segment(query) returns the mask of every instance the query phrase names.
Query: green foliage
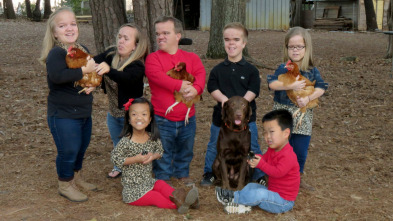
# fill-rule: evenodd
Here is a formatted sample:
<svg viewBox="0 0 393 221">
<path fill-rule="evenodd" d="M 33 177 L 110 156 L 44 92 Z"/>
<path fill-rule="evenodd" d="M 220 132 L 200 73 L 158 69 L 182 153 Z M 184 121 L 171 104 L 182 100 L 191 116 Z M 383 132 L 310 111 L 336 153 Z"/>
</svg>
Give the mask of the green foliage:
<svg viewBox="0 0 393 221">
<path fill-rule="evenodd" d="M 72 8 L 76 15 L 84 14 L 91 14 L 89 5 L 89 1 L 87 0 L 63 0 L 60 2 L 60 6 L 66 6 Z M 81 3 L 84 2 L 84 6 L 83 10 L 81 7 Z"/>
</svg>

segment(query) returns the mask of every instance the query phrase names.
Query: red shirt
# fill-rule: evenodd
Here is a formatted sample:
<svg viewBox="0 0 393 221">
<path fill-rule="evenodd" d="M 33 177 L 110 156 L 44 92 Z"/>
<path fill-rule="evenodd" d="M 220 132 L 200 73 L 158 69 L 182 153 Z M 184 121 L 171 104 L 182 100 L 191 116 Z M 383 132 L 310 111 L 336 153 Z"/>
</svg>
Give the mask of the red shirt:
<svg viewBox="0 0 393 221">
<path fill-rule="evenodd" d="M 157 51 L 148 55 L 145 64 L 145 73 L 148 79 L 152 95 L 151 102 L 154 107 L 155 114 L 164 117 L 169 120 L 174 121 L 184 121 L 188 109 L 185 104 L 181 103 L 175 106 L 171 112 L 165 116 L 165 113 L 168 107 L 175 103 L 174 92 L 180 90 L 182 84 L 182 80 L 176 80 L 166 75 L 167 72 L 180 62 L 186 63 L 186 70 L 195 77 L 195 81 L 193 84 L 194 88 L 197 90 L 198 94 L 202 94 L 205 86 L 206 71 L 199 57 L 194 53 L 188 52 L 178 49 L 176 54 L 172 55 L 160 50 Z M 191 117 L 195 115 L 195 109 L 193 105 L 188 116 Z"/>
<path fill-rule="evenodd" d="M 300 177 L 299 166 L 296 155 L 293 150 L 292 146 L 288 142 L 280 151 L 276 152 L 274 149 L 268 148 L 267 152 L 263 155 L 257 167 L 267 174 L 269 176 L 268 183 L 268 190 L 278 193 L 283 199 L 290 201 L 295 201 L 299 191 L 300 181 Z"/>
</svg>

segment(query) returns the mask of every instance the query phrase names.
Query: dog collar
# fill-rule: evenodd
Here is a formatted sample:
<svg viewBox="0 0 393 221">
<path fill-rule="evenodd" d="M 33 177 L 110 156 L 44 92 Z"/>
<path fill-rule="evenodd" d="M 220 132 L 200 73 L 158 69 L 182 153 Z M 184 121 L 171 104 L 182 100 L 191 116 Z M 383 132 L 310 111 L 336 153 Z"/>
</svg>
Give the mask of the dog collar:
<svg viewBox="0 0 393 221">
<path fill-rule="evenodd" d="M 243 131 L 247 129 L 247 125 L 245 126 L 244 127 L 244 128 L 239 130 L 235 129 L 232 130 L 235 132 L 239 132 Z M 227 124 L 226 122 L 225 125 L 229 130 L 230 128 Z"/>
</svg>

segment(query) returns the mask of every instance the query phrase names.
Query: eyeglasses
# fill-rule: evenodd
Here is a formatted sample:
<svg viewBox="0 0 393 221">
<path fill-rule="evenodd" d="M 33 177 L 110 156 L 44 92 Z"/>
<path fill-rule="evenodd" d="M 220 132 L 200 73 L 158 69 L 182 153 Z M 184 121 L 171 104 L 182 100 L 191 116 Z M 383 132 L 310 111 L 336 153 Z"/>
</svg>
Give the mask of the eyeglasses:
<svg viewBox="0 0 393 221">
<path fill-rule="evenodd" d="M 290 50 L 292 50 L 296 49 L 297 50 L 301 50 L 305 48 L 305 46 L 288 46 L 286 47 Z"/>
</svg>

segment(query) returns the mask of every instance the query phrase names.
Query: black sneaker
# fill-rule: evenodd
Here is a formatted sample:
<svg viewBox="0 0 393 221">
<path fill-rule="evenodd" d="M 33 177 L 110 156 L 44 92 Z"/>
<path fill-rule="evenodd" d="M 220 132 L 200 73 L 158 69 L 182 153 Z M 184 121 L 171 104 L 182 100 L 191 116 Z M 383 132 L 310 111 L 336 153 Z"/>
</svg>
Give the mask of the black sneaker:
<svg viewBox="0 0 393 221">
<path fill-rule="evenodd" d="M 266 177 L 264 176 L 261 177 L 255 182 L 259 184 L 267 187 L 267 184 Z"/>
<path fill-rule="evenodd" d="M 203 176 L 203 178 L 201 182 L 200 183 L 201 186 L 209 186 L 213 185 L 213 183 L 215 179 L 213 173 L 209 172 L 207 174 L 206 172 Z"/>
<path fill-rule="evenodd" d="M 225 189 L 221 189 L 223 188 L 217 186 L 215 189 L 216 194 L 217 198 L 218 201 L 225 206 L 225 205 L 229 203 L 233 203 L 234 199 L 234 191 Z"/>
</svg>

